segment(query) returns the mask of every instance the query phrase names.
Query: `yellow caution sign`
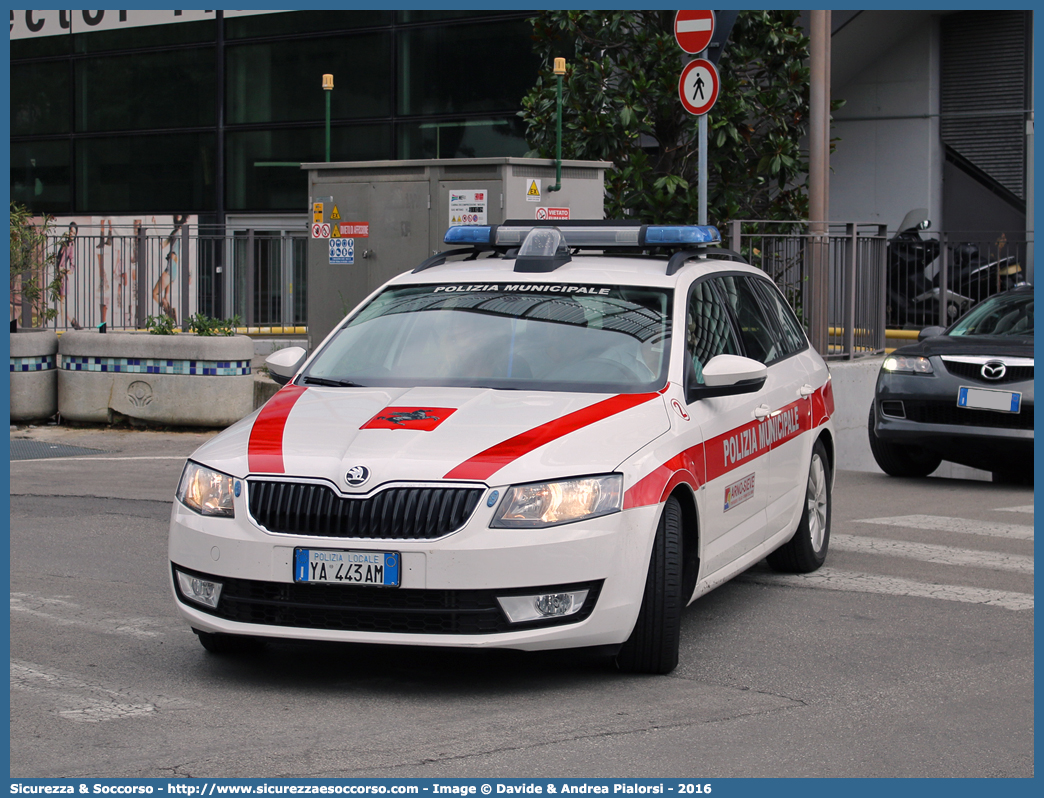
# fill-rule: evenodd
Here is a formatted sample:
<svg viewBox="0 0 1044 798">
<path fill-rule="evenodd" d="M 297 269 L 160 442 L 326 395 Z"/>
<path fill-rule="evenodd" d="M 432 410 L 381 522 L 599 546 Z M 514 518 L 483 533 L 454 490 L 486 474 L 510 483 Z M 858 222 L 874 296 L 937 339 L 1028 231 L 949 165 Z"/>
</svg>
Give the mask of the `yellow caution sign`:
<svg viewBox="0 0 1044 798">
<path fill-rule="evenodd" d="M 336 205 L 335 205 L 331 214 L 330 217 L 331 220 L 340 220 L 341 218 L 339 211 Z"/>
<path fill-rule="evenodd" d="M 324 204 L 321 202 L 313 202 L 313 223 L 323 223 L 323 216 Z"/>
<path fill-rule="evenodd" d="M 528 201 L 540 201 L 541 193 L 540 181 L 536 179 L 532 179 L 526 194 Z"/>
<path fill-rule="evenodd" d="M 331 225 L 331 238 L 340 238 L 341 236 L 338 223 Z"/>
</svg>

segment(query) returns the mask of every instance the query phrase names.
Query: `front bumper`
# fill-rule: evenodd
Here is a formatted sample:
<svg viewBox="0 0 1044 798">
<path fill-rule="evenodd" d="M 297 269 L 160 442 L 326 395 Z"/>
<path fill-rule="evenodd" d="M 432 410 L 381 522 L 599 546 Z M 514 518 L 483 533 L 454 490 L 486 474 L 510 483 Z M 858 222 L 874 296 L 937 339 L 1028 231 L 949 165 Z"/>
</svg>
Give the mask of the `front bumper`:
<svg viewBox="0 0 1044 798">
<path fill-rule="evenodd" d="M 958 390 L 963 386 L 980 388 L 992 387 L 947 373 L 939 358 L 933 357 L 934 375 L 880 373 L 875 394 L 875 434 L 882 440 L 925 448 L 950 461 L 988 470 L 1026 466 L 1033 461 L 1033 382 L 1008 383 L 994 387 L 1022 393 L 1021 410 L 1016 414 L 957 407 Z"/>
<path fill-rule="evenodd" d="M 179 610 L 191 626 L 202 631 L 278 638 L 415 645 L 513 648 L 531 650 L 620 644 L 630 635 L 641 603 L 659 507 L 632 508 L 612 515 L 546 529 L 530 530 L 488 528 L 493 511 L 482 502 L 461 530 L 436 540 L 351 539 L 268 533 L 250 520 L 245 496 L 237 499 L 235 519 L 203 517 L 176 502 L 172 510 L 169 543 L 172 591 Z M 400 552 L 401 580 L 399 588 L 298 584 L 293 583 L 293 559 L 295 547 Z M 510 623 L 497 602 L 497 597 L 568 590 L 588 589 L 588 599 L 576 615 L 533 622 Z M 207 608 L 181 596 L 174 569 L 224 584 L 217 608 Z"/>
</svg>

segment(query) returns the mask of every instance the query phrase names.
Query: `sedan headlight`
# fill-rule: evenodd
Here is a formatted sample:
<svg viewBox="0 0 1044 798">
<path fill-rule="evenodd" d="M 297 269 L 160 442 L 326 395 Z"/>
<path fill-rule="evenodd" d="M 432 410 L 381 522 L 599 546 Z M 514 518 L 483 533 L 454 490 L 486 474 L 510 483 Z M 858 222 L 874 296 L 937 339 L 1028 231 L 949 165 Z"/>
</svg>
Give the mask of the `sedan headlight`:
<svg viewBox="0 0 1044 798">
<path fill-rule="evenodd" d="M 929 358 L 920 356 L 901 356 L 893 355 L 886 358 L 883 365 L 884 370 L 891 373 L 909 373 L 932 374 L 934 371 Z"/>
<path fill-rule="evenodd" d="M 177 492 L 177 499 L 193 510 L 207 516 L 234 517 L 233 493 L 236 480 L 232 477 L 189 461 L 184 470 Z"/>
<path fill-rule="evenodd" d="M 603 476 L 579 478 L 555 482 L 526 484 L 509 488 L 492 522 L 492 527 L 509 528 L 542 528 L 610 514 L 620 510 L 622 503 L 622 474 L 611 474 Z"/>
</svg>

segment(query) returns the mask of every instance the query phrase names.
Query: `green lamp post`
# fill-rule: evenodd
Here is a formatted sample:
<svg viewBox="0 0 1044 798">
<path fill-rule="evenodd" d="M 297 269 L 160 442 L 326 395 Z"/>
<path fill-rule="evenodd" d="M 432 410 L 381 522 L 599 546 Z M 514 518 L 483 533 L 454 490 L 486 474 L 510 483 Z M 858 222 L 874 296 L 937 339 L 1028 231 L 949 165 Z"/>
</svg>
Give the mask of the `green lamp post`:
<svg viewBox="0 0 1044 798">
<path fill-rule="evenodd" d="M 562 163 L 561 159 L 562 141 L 562 79 L 566 72 L 566 62 L 565 58 L 555 58 L 553 71 L 557 79 L 557 129 L 556 152 L 556 182 L 553 186 L 547 187 L 549 192 L 557 191 L 561 189 L 561 173 Z"/>
<path fill-rule="evenodd" d="M 330 135 L 331 99 L 331 93 L 334 87 L 333 78 L 333 74 L 323 74 L 322 87 L 325 93 L 325 158 L 326 162 L 330 162 L 331 158 L 330 153 Z"/>
</svg>

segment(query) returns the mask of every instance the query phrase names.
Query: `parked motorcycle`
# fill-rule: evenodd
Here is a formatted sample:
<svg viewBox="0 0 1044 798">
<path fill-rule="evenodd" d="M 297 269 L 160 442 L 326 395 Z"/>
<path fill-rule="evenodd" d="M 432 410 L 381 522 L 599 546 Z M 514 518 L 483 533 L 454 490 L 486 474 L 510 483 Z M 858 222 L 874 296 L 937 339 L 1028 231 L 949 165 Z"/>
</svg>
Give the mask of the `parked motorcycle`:
<svg viewBox="0 0 1044 798">
<path fill-rule="evenodd" d="M 926 209 L 915 209 L 906 214 L 895 236 L 888 242 L 886 319 L 890 327 L 922 327 L 940 323 L 942 248 L 939 240 L 922 237 L 921 232 L 931 226 Z M 961 243 L 948 247 L 946 318 L 951 322 L 986 297 L 1012 287 L 1021 281 L 1022 270 L 1014 255 L 991 260 L 981 256 L 979 249 L 974 243 Z"/>
</svg>

